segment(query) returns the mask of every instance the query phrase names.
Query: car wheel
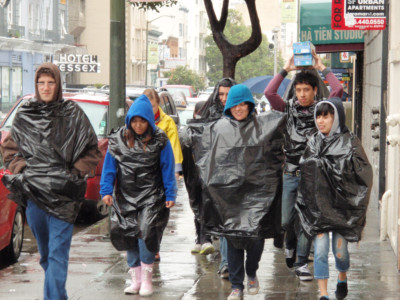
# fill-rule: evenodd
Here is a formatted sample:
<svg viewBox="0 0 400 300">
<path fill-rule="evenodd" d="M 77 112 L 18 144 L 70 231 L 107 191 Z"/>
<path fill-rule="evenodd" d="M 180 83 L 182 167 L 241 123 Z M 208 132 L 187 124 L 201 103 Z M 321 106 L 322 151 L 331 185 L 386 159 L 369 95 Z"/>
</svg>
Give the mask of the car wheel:
<svg viewBox="0 0 400 300">
<path fill-rule="evenodd" d="M 5 256 L 7 261 L 11 263 L 13 263 L 17 261 L 20 255 L 23 243 L 24 231 L 24 215 L 23 211 L 21 207 L 18 207 L 15 214 L 13 223 L 12 232 L 12 233 L 9 245 L 4 249 Z"/>
</svg>

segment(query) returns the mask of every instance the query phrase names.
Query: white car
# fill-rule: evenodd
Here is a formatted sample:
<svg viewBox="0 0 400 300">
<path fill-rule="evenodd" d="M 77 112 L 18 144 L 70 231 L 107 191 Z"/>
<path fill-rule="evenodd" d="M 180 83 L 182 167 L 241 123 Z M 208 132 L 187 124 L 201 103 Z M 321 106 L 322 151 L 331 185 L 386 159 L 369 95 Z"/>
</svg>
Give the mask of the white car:
<svg viewBox="0 0 400 300">
<path fill-rule="evenodd" d="M 214 87 L 208 87 L 207 89 L 199 93 L 198 98 L 199 101 L 204 101 L 208 100 L 209 96 L 213 93 L 214 89 Z"/>
</svg>

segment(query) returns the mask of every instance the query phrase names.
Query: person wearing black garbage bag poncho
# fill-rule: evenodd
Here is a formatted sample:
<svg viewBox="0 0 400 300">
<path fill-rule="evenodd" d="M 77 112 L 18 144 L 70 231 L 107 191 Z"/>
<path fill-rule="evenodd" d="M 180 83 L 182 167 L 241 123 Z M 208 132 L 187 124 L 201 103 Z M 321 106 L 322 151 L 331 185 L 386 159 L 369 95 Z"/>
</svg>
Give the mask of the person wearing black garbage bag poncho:
<svg viewBox="0 0 400 300">
<path fill-rule="evenodd" d="M 312 136 L 309 141 L 300 162 L 301 177 L 299 185 L 299 193 L 296 204 L 296 208 L 299 214 L 302 227 L 307 236 L 314 240 L 314 275 L 318 282 L 321 300 L 328 299 L 327 284 L 329 276 L 328 256 L 329 248 L 329 233 L 332 232 L 332 248 L 336 262 L 336 267 L 339 272 L 336 294 L 336 299 L 344 299 L 347 295 L 347 274 L 350 264 L 350 260 L 347 246 L 348 242 L 360 242 L 362 231 L 366 222 L 366 216 L 372 183 L 372 169 L 359 139 L 349 131 L 345 124 L 345 114 L 341 98 L 333 98 L 317 103 L 315 111 L 315 122 L 319 131 Z"/>
<path fill-rule="evenodd" d="M 176 196 L 175 161 L 173 151 L 167 135 L 159 128 L 155 124 L 152 106 L 146 95 L 142 95 L 134 101 L 127 114 L 125 121 L 126 126 L 109 135 L 109 147 L 105 159 L 102 173 L 100 194 L 107 205 L 112 205 L 110 238 L 113 245 L 117 250 L 127 250 L 127 260 L 132 281 L 131 285 L 123 290 L 127 294 L 139 294 L 143 296 L 149 296 L 153 293 L 152 282 L 152 274 L 155 255 L 158 252 L 163 232 L 167 224 L 169 216 L 169 208 L 174 207 Z M 115 202 L 113 199 L 114 185 L 115 183 Z"/>
<path fill-rule="evenodd" d="M 10 191 L 13 200 L 26 207 L 26 213 L 27 221 L 37 241 L 40 257 L 40 264 L 45 271 L 44 294 L 44 299 L 59 300 L 68 299 L 65 287 L 67 277 L 69 254 L 73 230 L 73 225 L 83 201 L 86 189 L 86 176 L 95 169 L 102 156 L 98 148 L 97 136 L 83 110 L 74 101 L 64 101 L 62 97 L 62 85 L 59 68 L 51 63 L 45 63 L 39 66 L 35 74 L 35 97 L 20 106 L 13 121 L 11 133 L 2 144 L 1 148 L 6 166 L 14 175 L 4 175 L 3 182 Z"/>
<path fill-rule="evenodd" d="M 187 143 L 185 142 L 187 134 L 186 130 L 181 130 L 180 135 L 182 150 L 184 158 L 183 163 L 183 173 L 186 187 L 189 197 L 191 207 L 195 217 L 196 237 L 195 245 L 190 252 L 195 253 L 199 253 L 203 256 L 214 252 L 211 236 L 204 233 L 202 218 L 201 214 L 202 198 L 201 187 L 197 171 L 193 159 L 192 147 L 191 142 Z M 216 84 L 213 92 L 202 106 L 196 114 L 196 119 L 201 119 L 200 125 L 203 125 L 205 121 L 214 121 L 222 117 L 227 98 L 230 88 L 237 83 L 231 78 L 227 77 L 222 79 Z M 224 237 L 220 237 L 220 254 L 221 258 L 218 273 L 221 278 L 228 279 L 229 275 L 227 257 L 227 242 Z M 201 131 L 203 127 L 196 128 Z"/>
<path fill-rule="evenodd" d="M 288 116 L 285 135 L 285 165 L 283 175 L 282 216 L 282 226 L 285 231 L 285 252 L 286 264 L 289 269 L 295 268 L 295 274 L 302 282 L 314 279 L 308 266 L 308 259 L 311 245 L 311 241 L 307 239 L 304 233 L 298 225 L 298 216 L 295 207 L 298 185 L 301 175 L 299 168 L 299 160 L 306 146 L 307 141 L 310 136 L 317 131 L 314 120 L 314 113 L 315 105 L 328 93 L 325 85 L 316 70 L 320 71 L 326 78 L 331 88 L 330 97 L 341 97 L 343 90 L 342 86 L 330 69 L 323 64 L 321 58 L 313 51 L 314 65 L 308 69 L 304 69 L 295 66 L 293 54 L 286 63 L 280 73 L 276 74 L 266 87 L 264 93 L 270 102 L 272 108 L 277 110 L 286 112 Z M 287 92 L 292 93 L 294 97 L 285 102 L 277 92 L 279 85 L 289 71 L 300 70 L 296 74 L 293 80 L 293 88 Z"/>
<path fill-rule="evenodd" d="M 281 231 L 275 224 L 280 224 L 282 165 L 283 167 L 283 135 L 286 115 L 279 112 L 257 115 L 254 109 L 255 105 L 251 92 L 246 86 L 240 84 L 234 86 L 230 89 L 224 111 L 224 117 L 212 123 L 205 125 L 201 137 L 193 138 L 195 161 L 202 185 L 203 197 L 202 215 L 206 232 L 214 235 L 225 236 L 228 241 L 228 257 L 229 279 L 232 285 L 232 291 L 227 300 L 242 299 L 243 295 L 245 270 L 248 277 L 247 287 L 249 294 L 256 294 L 259 289 L 259 285 L 256 274 L 263 249 L 265 238 L 272 238 Z M 190 124 L 193 128 L 195 133 L 197 124 Z M 246 263 L 244 257 L 246 251 L 247 255 Z"/>
</svg>

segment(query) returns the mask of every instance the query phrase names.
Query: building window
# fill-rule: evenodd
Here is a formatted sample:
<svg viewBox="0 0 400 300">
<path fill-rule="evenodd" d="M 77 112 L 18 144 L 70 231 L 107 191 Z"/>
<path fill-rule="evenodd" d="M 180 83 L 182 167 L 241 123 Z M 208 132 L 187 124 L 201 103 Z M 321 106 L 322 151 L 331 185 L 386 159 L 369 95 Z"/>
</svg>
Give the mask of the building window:
<svg viewBox="0 0 400 300">
<path fill-rule="evenodd" d="M 29 4 L 29 19 L 28 17 L 29 31 L 32 32 L 33 32 L 34 28 L 34 9 L 33 4 Z"/>
<path fill-rule="evenodd" d="M 13 15 L 13 10 L 14 8 L 13 1 L 11 1 L 8 6 L 7 13 L 7 17 L 8 29 L 11 29 L 13 24 L 14 24 Z"/>
<path fill-rule="evenodd" d="M 16 101 L 22 94 L 22 67 L 15 67 L 11 68 L 7 67 L 0 67 L 0 111 L 4 112 L 8 112 Z"/>
<path fill-rule="evenodd" d="M 80 5 L 79 10 L 81 14 L 85 14 L 85 0 L 80 0 Z"/>
<path fill-rule="evenodd" d="M 20 67 L 13 67 L 12 70 L 12 103 L 14 103 L 16 102 L 18 98 L 22 96 L 22 68 Z"/>
<path fill-rule="evenodd" d="M 183 23 L 179 23 L 179 36 L 182 36 L 180 37 L 184 36 L 184 24 Z"/>
<path fill-rule="evenodd" d="M 46 22 L 45 28 L 48 30 L 50 30 L 50 8 L 48 7 L 46 7 L 46 18 L 45 22 Z"/>
</svg>

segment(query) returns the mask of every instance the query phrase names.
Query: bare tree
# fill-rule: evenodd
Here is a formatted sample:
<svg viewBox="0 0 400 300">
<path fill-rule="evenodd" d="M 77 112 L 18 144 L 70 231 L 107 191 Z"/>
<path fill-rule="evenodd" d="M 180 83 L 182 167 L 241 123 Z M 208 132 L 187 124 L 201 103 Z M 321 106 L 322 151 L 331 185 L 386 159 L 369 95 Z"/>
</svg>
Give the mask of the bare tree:
<svg viewBox="0 0 400 300">
<path fill-rule="evenodd" d="M 223 76 L 234 78 L 236 65 L 241 58 L 248 55 L 258 48 L 262 40 L 262 36 L 260 24 L 255 4 L 255 0 L 244 0 L 248 9 L 251 22 L 252 34 L 248 40 L 238 45 L 234 45 L 229 42 L 223 32 L 226 25 L 228 13 L 229 0 L 223 0 L 223 4 L 220 19 L 218 20 L 215 13 L 213 5 L 211 0 L 204 0 L 205 7 L 207 12 L 214 40 L 221 52 L 223 57 Z"/>
</svg>

